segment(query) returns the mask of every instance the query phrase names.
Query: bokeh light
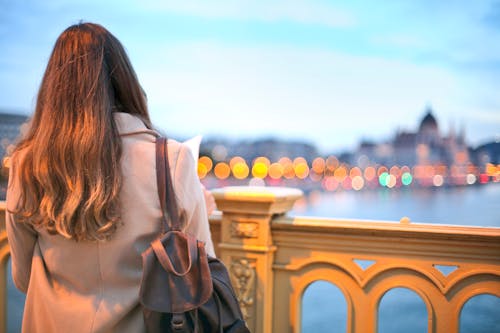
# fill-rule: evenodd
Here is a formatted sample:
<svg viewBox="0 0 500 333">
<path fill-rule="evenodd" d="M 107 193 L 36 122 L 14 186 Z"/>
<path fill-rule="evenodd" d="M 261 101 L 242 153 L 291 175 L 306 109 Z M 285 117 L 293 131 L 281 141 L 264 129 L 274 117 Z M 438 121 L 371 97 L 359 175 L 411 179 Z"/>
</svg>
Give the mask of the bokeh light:
<svg viewBox="0 0 500 333">
<path fill-rule="evenodd" d="M 336 177 L 327 177 L 323 179 L 322 185 L 325 190 L 330 191 L 334 191 L 338 188 L 339 184 L 339 182 L 334 178 Z"/>
<path fill-rule="evenodd" d="M 396 178 L 400 177 L 401 173 L 401 171 L 399 167 L 397 166 L 392 166 L 389 171 L 390 174 L 395 176 Z"/>
<path fill-rule="evenodd" d="M 198 161 L 199 165 L 200 164 L 206 165 L 205 166 L 208 172 L 210 172 L 213 166 L 213 163 L 211 158 L 207 156 L 201 156 Z"/>
<path fill-rule="evenodd" d="M 392 174 L 389 174 L 387 178 L 386 179 L 386 185 L 388 188 L 392 188 L 396 186 L 397 182 L 397 178 Z"/>
<path fill-rule="evenodd" d="M 218 162 L 214 168 L 214 173 L 217 178 L 223 180 L 228 178 L 230 174 L 231 170 L 229 165 L 227 163 L 223 162 Z"/>
<path fill-rule="evenodd" d="M 238 156 L 235 156 L 231 158 L 229 164 L 230 168 L 233 169 L 235 165 L 239 163 L 246 164 L 246 162 L 242 157 Z"/>
<path fill-rule="evenodd" d="M 259 186 L 261 187 L 266 185 L 264 180 L 263 179 L 254 177 L 255 178 L 251 178 L 248 184 L 250 186 Z"/>
<path fill-rule="evenodd" d="M 378 177 L 380 185 L 385 187 L 386 186 L 389 184 L 389 174 L 386 172 L 382 172 Z"/>
<path fill-rule="evenodd" d="M 295 174 L 299 179 L 305 179 L 309 174 L 309 167 L 306 160 L 302 157 L 297 157 L 293 162 L 293 166 Z"/>
<path fill-rule="evenodd" d="M 349 177 L 350 175 L 351 179 L 354 179 L 354 177 L 361 176 L 362 174 L 361 169 L 358 167 L 355 167 L 351 168 L 349 172 Z"/>
<path fill-rule="evenodd" d="M 212 157 L 217 161 L 224 161 L 227 157 L 227 149 L 225 146 L 221 145 L 216 145 L 212 150 Z"/>
<path fill-rule="evenodd" d="M 360 176 L 358 175 L 352 178 L 352 188 L 357 191 L 361 190 L 363 188 L 364 184 L 364 179 Z"/>
<path fill-rule="evenodd" d="M 213 164 L 212 160 L 207 156 L 201 156 L 198 160 L 198 170 L 197 168 L 199 178 L 201 179 L 205 178 L 208 173 L 212 170 Z"/>
<path fill-rule="evenodd" d="M 232 166 L 231 170 L 233 174 L 233 176 L 237 179 L 244 179 L 248 177 L 249 173 L 249 169 L 248 165 L 244 162 L 237 162 Z"/>
<path fill-rule="evenodd" d="M 204 179 L 206 176 L 208 172 L 206 165 L 199 163 L 197 167 L 197 170 L 198 176 L 200 179 Z"/>
<path fill-rule="evenodd" d="M 467 184 L 471 185 L 476 183 L 477 178 L 476 177 L 474 174 L 467 174 L 466 179 Z"/>
<path fill-rule="evenodd" d="M 322 174 L 325 172 L 326 164 L 325 160 L 323 158 L 319 157 L 318 157 L 314 159 L 312 163 L 312 170 L 317 174 Z"/>
<path fill-rule="evenodd" d="M 388 171 L 387 167 L 383 166 L 380 166 L 377 170 L 377 176 L 380 177 L 383 173 L 387 173 L 388 175 Z"/>
<path fill-rule="evenodd" d="M 213 176 L 221 181 L 231 177 L 237 180 L 243 180 L 248 179 L 248 184 L 256 186 L 300 186 L 298 182 L 303 181 L 314 190 L 314 186 L 319 187 L 326 191 L 374 189 L 380 186 L 392 189 L 407 186 L 439 187 L 447 185 L 464 185 L 483 184 L 500 181 L 500 165 L 485 162 L 481 167 L 470 163 L 462 165 L 457 164 L 447 165 L 441 162 L 429 165 L 429 161 L 410 167 L 406 165 L 369 165 L 369 158 L 364 156 L 362 160 L 366 167 L 352 166 L 341 162 L 334 156 L 313 158 L 310 166 L 305 158 L 300 156 L 293 159 L 283 156 L 276 162 L 272 163 L 270 159 L 264 156 L 255 157 L 250 165 L 242 156 L 235 156 L 225 161 L 218 161 L 207 156 L 201 156 L 198 160 L 198 175 L 201 180 Z"/>
<path fill-rule="evenodd" d="M 253 162 L 253 164 L 260 163 L 264 164 L 267 167 L 269 167 L 271 163 L 269 159 L 268 158 L 263 156 L 258 156 L 260 157 L 255 158 Z"/>
<path fill-rule="evenodd" d="M 370 166 L 364 170 L 364 177 L 367 181 L 371 181 L 375 178 L 376 174 L 376 171 L 374 167 Z"/>
<path fill-rule="evenodd" d="M 334 175 L 335 178 L 338 182 L 342 182 L 347 176 L 347 169 L 343 166 L 341 166 L 336 169 L 335 168 Z"/>
<path fill-rule="evenodd" d="M 284 170 L 283 166 L 279 163 L 272 163 L 269 168 L 268 173 L 270 178 L 275 179 L 279 179 L 283 176 Z"/>
<path fill-rule="evenodd" d="M 444 179 L 442 175 L 438 174 L 437 174 L 433 176 L 433 185 L 437 187 L 442 186 L 444 183 Z"/>
<path fill-rule="evenodd" d="M 413 178 L 410 172 L 404 172 L 401 177 L 402 183 L 403 185 L 407 186 L 411 184 L 413 180 Z"/>
<path fill-rule="evenodd" d="M 252 167 L 252 173 L 253 177 L 262 179 L 266 177 L 268 173 L 268 166 L 262 162 L 256 162 Z"/>
</svg>

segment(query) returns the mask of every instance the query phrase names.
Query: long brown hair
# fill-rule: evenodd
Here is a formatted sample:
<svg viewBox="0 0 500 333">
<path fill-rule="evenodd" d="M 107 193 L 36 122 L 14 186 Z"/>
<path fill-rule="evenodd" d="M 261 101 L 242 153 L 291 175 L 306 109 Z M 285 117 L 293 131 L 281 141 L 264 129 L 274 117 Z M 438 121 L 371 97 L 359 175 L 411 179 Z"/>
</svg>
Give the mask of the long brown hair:
<svg viewBox="0 0 500 333">
<path fill-rule="evenodd" d="M 113 118 L 113 112 L 118 111 L 137 115 L 151 128 L 145 97 L 132 66 L 122 45 L 112 34 L 100 25 L 89 23 L 81 23 L 67 28 L 57 39 L 42 80 L 30 129 L 18 145 L 12 157 L 14 173 L 18 178 L 21 193 L 17 207 L 13 212 L 19 222 L 27 222 L 46 229 L 51 233 L 58 233 L 67 238 L 78 240 L 106 240 L 114 233 L 120 220 L 118 199 L 121 186 L 121 175 L 120 160 L 122 152 L 121 140 Z"/>
</svg>

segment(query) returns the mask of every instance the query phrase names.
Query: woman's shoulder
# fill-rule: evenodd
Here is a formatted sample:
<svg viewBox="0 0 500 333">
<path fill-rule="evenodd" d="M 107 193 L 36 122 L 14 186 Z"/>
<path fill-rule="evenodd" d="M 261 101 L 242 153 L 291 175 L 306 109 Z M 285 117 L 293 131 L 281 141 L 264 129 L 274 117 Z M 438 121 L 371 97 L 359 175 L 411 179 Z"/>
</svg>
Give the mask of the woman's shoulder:
<svg viewBox="0 0 500 333">
<path fill-rule="evenodd" d="M 189 160 L 194 159 L 188 146 L 185 144 L 174 139 L 167 139 L 168 149 L 170 163 L 175 165 L 182 164 Z"/>
<path fill-rule="evenodd" d="M 197 165 L 194 159 L 194 157 L 189 147 L 185 144 L 175 140 L 169 139 L 168 141 L 168 152 L 169 164 L 172 176 L 174 180 L 174 185 L 177 184 L 177 189 L 183 192 L 192 185 L 192 183 L 197 175 Z"/>
</svg>

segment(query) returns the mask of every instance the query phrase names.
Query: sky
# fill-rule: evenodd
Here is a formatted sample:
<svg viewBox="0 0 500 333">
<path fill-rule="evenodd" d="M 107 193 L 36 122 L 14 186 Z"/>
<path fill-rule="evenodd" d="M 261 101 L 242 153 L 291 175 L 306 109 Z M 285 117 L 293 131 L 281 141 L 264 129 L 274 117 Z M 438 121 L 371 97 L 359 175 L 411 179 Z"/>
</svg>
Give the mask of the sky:
<svg viewBox="0 0 500 333">
<path fill-rule="evenodd" d="M 486 0 L 391 0 L 381 1 L 251 0 L 176 1 L 80 0 L 0 0 L 0 110 L 28 114 L 33 110 L 39 85 L 55 40 L 65 28 L 82 20 L 102 24 L 124 44 L 146 94 L 153 123 L 171 136 L 184 138 L 199 134 L 209 137 L 217 134 L 234 140 L 267 137 L 304 141 L 314 144 L 323 152 L 355 148 L 361 140 L 389 141 L 397 130 L 415 131 L 429 106 L 433 109 L 443 135 L 464 128 L 468 144 L 474 146 L 500 138 L 500 1 Z"/>
</svg>

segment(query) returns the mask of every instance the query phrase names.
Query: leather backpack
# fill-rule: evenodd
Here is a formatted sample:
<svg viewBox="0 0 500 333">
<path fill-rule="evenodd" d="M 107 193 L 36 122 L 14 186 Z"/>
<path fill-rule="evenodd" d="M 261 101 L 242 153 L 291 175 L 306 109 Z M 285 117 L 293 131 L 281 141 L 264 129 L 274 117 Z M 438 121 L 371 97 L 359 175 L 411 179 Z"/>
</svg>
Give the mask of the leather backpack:
<svg viewBox="0 0 500 333">
<path fill-rule="evenodd" d="M 163 216 L 161 233 L 142 254 L 143 270 L 139 299 L 142 305 L 147 332 L 206 333 L 251 333 L 246 325 L 227 270 L 221 260 L 207 256 L 203 243 L 191 235 L 181 232 L 184 222 L 176 204 L 169 168 L 167 142 L 166 138 L 158 138 L 156 145 L 156 163 L 158 190 Z"/>
</svg>

